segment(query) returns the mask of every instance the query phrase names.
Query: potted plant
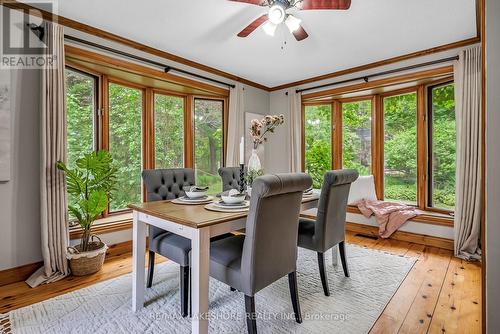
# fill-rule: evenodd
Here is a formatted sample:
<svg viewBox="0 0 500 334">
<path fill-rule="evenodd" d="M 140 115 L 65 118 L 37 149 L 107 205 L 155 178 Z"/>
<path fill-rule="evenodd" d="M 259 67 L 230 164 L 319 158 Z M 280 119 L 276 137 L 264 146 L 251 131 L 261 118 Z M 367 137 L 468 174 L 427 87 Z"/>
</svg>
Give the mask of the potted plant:
<svg viewBox="0 0 500 334">
<path fill-rule="evenodd" d="M 94 273 L 100 270 L 104 261 L 107 245 L 102 242 L 99 238 L 91 234 L 91 228 L 93 223 L 102 213 L 107 208 L 111 191 L 115 183 L 117 169 L 114 167 L 111 155 L 108 151 L 98 151 L 86 154 L 75 162 L 75 168 L 69 168 L 62 161 L 58 161 L 57 168 L 65 172 L 67 183 L 67 191 L 74 199 L 73 204 L 68 205 L 68 209 L 71 215 L 75 217 L 82 229 L 82 235 L 80 243 L 73 247 L 68 247 L 67 257 L 70 263 L 70 267 L 74 276 L 82 276 Z"/>
</svg>

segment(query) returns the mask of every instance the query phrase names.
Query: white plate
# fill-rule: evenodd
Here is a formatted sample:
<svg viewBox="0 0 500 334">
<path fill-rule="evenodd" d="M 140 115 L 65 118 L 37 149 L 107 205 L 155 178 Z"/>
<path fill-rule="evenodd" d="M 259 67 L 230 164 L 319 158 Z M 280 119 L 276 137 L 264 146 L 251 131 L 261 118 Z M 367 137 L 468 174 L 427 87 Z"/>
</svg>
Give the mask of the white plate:
<svg viewBox="0 0 500 334">
<path fill-rule="evenodd" d="M 216 203 L 211 203 L 204 206 L 204 208 L 208 210 L 213 211 L 229 213 L 248 212 L 249 208 L 248 207 L 240 208 L 235 208 L 219 207 L 214 204 Z"/>
<path fill-rule="evenodd" d="M 213 204 L 215 207 L 232 210 L 233 209 L 241 209 L 248 208 L 250 204 L 249 201 L 243 201 L 242 203 L 237 205 L 233 204 L 225 205 L 220 202 L 214 202 Z"/>
<path fill-rule="evenodd" d="M 182 197 L 172 200 L 172 203 L 179 204 L 203 204 L 211 202 L 214 198 L 213 196 L 206 196 L 206 197 L 199 199 L 193 199 L 186 197 Z"/>
</svg>

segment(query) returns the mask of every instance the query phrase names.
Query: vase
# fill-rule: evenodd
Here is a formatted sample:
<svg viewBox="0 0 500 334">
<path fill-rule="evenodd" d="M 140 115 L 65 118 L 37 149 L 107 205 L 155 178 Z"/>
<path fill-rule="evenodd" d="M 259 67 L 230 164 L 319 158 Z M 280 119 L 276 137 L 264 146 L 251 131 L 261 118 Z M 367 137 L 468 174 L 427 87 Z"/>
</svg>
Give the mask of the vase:
<svg viewBox="0 0 500 334">
<path fill-rule="evenodd" d="M 252 149 L 252 152 L 247 165 L 248 170 L 259 171 L 262 169 L 260 159 L 257 153 L 257 149 Z"/>
</svg>

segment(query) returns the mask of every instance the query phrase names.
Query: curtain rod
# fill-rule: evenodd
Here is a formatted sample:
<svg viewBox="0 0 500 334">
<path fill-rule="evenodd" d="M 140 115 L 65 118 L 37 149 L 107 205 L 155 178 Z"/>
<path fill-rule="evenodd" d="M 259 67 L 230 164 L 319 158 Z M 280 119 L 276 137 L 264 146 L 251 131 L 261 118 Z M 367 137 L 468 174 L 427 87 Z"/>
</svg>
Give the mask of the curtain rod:
<svg viewBox="0 0 500 334">
<path fill-rule="evenodd" d="M 172 71 L 181 73 L 201 79 L 215 83 L 233 88 L 235 88 L 235 85 L 224 82 L 204 76 L 181 69 L 173 67 L 168 65 L 135 55 L 122 51 L 118 50 L 92 42 L 68 35 L 64 35 L 64 38 L 67 40 L 86 45 L 120 55 L 129 58 L 145 63 L 159 67 L 163 69 L 165 73 Z"/>
<path fill-rule="evenodd" d="M 423 63 L 417 64 L 395 69 L 385 71 L 363 76 L 344 80 L 332 83 L 329 83 L 308 88 L 301 89 L 297 89 L 295 93 L 299 93 L 307 91 L 336 85 L 341 84 L 362 80 L 368 82 L 370 78 L 396 73 L 418 68 L 432 65 L 442 63 L 458 60 L 459 56 L 457 56 L 431 61 Z"/>
</svg>

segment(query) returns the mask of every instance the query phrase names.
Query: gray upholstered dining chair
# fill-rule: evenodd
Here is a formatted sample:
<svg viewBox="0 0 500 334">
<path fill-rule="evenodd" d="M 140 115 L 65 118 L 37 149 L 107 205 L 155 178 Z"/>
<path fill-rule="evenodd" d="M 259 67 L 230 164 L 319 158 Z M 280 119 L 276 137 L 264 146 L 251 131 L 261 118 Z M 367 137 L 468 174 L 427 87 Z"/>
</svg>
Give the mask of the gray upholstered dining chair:
<svg viewBox="0 0 500 334">
<path fill-rule="evenodd" d="M 304 248 L 317 252 L 318 262 L 321 280 L 325 296 L 330 295 L 325 267 L 324 254 L 328 250 L 338 244 L 340 252 L 341 260 L 345 276 L 349 278 L 349 273 L 345 249 L 345 227 L 347 204 L 351 183 L 357 179 L 359 175 L 356 170 L 338 170 L 327 172 L 324 176 L 318 207 L 316 220 L 300 219 L 299 223 L 298 240 L 298 246 Z"/>
<path fill-rule="evenodd" d="M 181 307 L 181 313 L 184 318 L 188 313 L 189 279 L 189 253 L 191 249 L 191 240 L 178 235 L 150 225 L 149 230 L 149 264 L 147 282 L 147 287 L 151 288 L 153 279 L 155 254 L 157 253 L 179 264 L 180 266 L 180 285 Z M 174 199 L 186 195 L 182 187 L 195 185 L 195 173 L 193 169 L 183 168 L 167 169 L 143 170 L 142 175 L 147 193 L 147 201 L 157 201 Z"/>
<path fill-rule="evenodd" d="M 238 167 L 222 167 L 220 168 L 219 168 L 218 172 L 222 179 L 223 185 L 223 191 L 232 190 L 230 189 L 235 189 L 239 190 L 240 184 L 240 168 Z"/>
<path fill-rule="evenodd" d="M 289 285 L 295 318 L 298 323 L 302 322 L 298 296 L 296 271 L 298 224 L 303 191 L 311 186 L 312 180 L 308 174 L 278 174 L 258 177 L 253 183 L 252 194 L 249 212 L 246 222 L 246 235 L 236 235 L 220 240 L 211 242 L 210 251 L 210 275 L 245 294 L 245 304 L 248 333 L 256 333 L 255 301 L 254 297 L 257 292 L 284 276 L 288 275 Z"/>
</svg>

